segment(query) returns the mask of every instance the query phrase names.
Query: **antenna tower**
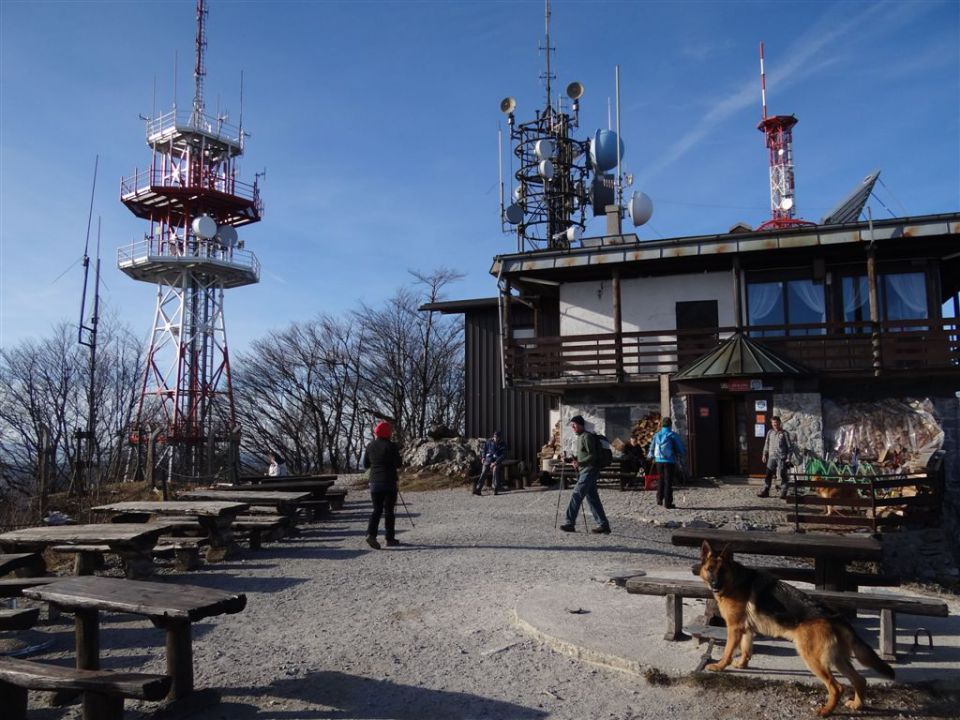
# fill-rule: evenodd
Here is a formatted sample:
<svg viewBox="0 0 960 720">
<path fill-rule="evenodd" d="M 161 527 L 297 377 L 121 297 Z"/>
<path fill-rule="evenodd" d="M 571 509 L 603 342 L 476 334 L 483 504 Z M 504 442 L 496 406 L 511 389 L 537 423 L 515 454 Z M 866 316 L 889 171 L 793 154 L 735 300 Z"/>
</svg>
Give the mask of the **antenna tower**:
<svg viewBox="0 0 960 720">
<path fill-rule="evenodd" d="M 255 254 L 244 250 L 235 229 L 261 220 L 263 207 L 257 182 L 250 184 L 238 180 L 238 160 L 244 151 L 244 133 L 221 118 L 211 119 L 205 114 L 204 95 L 207 2 L 196 0 L 195 96 L 189 115 L 180 115 L 176 109 L 146 120 L 146 141 L 151 150 L 151 166 L 121 180 L 120 199 L 135 215 L 149 223 L 144 239 L 118 249 L 118 268 L 134 279 L 156 285 L 157 298 L 141 393 L 131 442 L 143 443 L 151 431 L 159 430 L 158 442 L 166 444 L 169 474 L 184 477 L 212 477 L 231 455 L 222 453 L 220 444 L 236 442 L 239 431 L 235 415 L 223 306 L 225 289 L 259 283 L 260 266 Z"/>
<path fill-rule="evenodd" d="M 792 129 L 799 120 L 793 115 L 780 115 L 768 116 L 767 112 L 764 63 L 764 43 L 760 42 L 760 63 L 762 118 L 757 128 L 764 133 L 766 146 L 769 154 L 769 176 L 771 211 L 771 219 L 760 225 L 757 230 L 776 228 L 788 228 L 813 225 L 813 223 L 796 218 L 794 174 L 792 143 Z"/>
</svg>

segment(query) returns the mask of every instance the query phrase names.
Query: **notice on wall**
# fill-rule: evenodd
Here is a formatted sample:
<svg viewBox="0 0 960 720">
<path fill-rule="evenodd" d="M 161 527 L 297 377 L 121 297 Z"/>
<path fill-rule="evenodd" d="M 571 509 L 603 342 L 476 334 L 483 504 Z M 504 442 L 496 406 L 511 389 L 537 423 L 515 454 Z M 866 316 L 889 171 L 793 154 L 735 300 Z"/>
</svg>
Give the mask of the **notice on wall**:
<svg viewBox="0 0 960 720">
<path fill-rule="evenodd" d="M 755 422 L 759 424 L 765 424 L 766 422 L 766 416 L 763 414 L 757 414 L 756 417 Z"/>
<path fill-rule="evenodd" d="M 761 424 L 757 423 L 759 424 L 755 424 L 755 437 L 760 438 L 765 437 L 766 428 L 765 424 Z"/>
<path fill-rule="evenodd" d="M 699 410 L 699 416 L 705 418 L 710 416 L 709 407 L 700 407 Z"/>
<path fill-rule="evenodd" d="M 755 412 L 767 412 L 767 400 L 755 400 Z"/>
</svg>

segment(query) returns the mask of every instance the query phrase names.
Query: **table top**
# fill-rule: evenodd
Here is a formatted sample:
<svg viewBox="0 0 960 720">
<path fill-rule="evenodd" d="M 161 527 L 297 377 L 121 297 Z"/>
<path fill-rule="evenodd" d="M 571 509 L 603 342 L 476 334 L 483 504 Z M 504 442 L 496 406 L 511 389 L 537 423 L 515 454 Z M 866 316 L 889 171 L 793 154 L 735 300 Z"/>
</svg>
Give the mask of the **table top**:
<svg viewBox="0 0 960 720">
<path fill-rule="evenodd" d="M 190 500 L 213 500 L 241 502 L 258 505 L 270 505 L 295 504 L 311 498 L 311 493 L 305 492 L 257 491 L 244 490 L 199 490 L 182 493 L 179 497 Z"/>
<path fill-rule="evenodd" d="M 24 567 L 28 567 L 42 564 L 42 557 L 36 552 L 32 553 L 0 554 L 0 576 L 4 575 Z"/>
<path fill-rule="evenodd" d="M 285 481 L 281 478 L 279 482 L 249 483 L 237 485 L 222 485 L 217 488 L 232 492 L 309 492 L 313 494 L 322 495 L 334 485 L 333 481 L 325 480 L 291 480 Z"/>
<path fill-rule="evenodd" d="M 246 511 L 250 505 L 240 502 L 210 501 L 128 501 L 102 505 L 91 509 L 100 512 L 123 513 L 139 513 L 155 515 L 181 515 L 219 517 L 239 514 Z"/>
<path fill-rule="evenodd" d="M 338 476 L 333 474 L 325 475 L 317 474 L 319 475 L 291 475 L 277 476 L 255 475 L 241 476 L 238 480 L 242 483 L 274 483 L 279 482 L 283 483 L 288 482 L 326 482 L 332 485 Z"/>
<path fill-rule="evenodd" d="M 150 582 L 98 576 L 76 576 L 24 590 L 24 595 L 33 599 L 54 603 L 68 609 L 91 608 L 142 615 L 156 619 L 185 619 L 193 621 L 222 614 L 239 613 L 246 605 L 246 594 L 233 593 L 202 587 L 172 583 Z"/>
<path fill-rule="evenodd" d="M 699 546 L 705 540 L 714 545 L 716 550 L 727 546 L 732 552 L 761 555 L 775 555 L 796 557 L 831 558 L 850 560 L 876 560 L 882 557 L 882 547 L 879 541 L 869 536 L 838 535 L 826 533 L 784 533 L 685 528 L 674 531 L 671 538 L 672 544 L 680 546 Z"/>
<path fill-rule="evenodd" d="M 112 545 L 137 544 L 155 541 L 158 536 L 167 530 L 167 526 L 162 523 L 101 523 L 91 524 L 34 527 L 12 531 L 0 535 L 0 545 L 32 545 L 41 546 L 57 544 L 85 544 L 96 545 L 101 544 Z"/>
</svg>

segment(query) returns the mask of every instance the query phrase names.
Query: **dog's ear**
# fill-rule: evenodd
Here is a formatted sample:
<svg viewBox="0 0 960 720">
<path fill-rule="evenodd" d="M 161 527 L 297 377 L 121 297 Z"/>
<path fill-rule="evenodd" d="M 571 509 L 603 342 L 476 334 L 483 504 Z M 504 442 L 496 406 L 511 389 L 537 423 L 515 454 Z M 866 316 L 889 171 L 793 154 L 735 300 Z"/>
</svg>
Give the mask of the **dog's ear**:
<svg viewBox="0 0 960 720">
<path fill-rule="evenodd" d="M 725 563 L 732 562 L 733 558 L 733 553 L 729 545 L 724 546 L 720 553 L 721 560 Z"/>
<path fill-rule="evenodd" d="M 708 541 L 704 540 L 701 546 L 701 562 L 705 562 L 708 557 L 713 553 L 712 549 Z"/>
</svg>

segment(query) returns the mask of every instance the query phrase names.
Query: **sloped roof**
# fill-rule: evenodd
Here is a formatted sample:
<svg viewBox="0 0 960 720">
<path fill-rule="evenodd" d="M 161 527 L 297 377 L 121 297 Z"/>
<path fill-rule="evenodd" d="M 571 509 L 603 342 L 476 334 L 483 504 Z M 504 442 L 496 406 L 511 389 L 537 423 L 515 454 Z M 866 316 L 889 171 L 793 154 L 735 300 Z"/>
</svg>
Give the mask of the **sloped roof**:
<svg viewBox="0 0 960 720">
<path fill-rule="evenodd" d="M 809 369 L 777 353 L 748 337 L 741 332 L 736 332 L 716 348 L 695 360 L 672 377 L 673 380 L 715 379 L 730 377 L 765 375 L 798 376 L 813 374 Z"/>
</svg>

